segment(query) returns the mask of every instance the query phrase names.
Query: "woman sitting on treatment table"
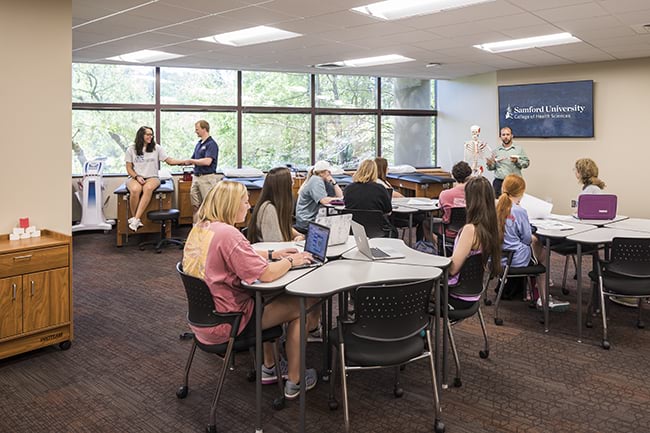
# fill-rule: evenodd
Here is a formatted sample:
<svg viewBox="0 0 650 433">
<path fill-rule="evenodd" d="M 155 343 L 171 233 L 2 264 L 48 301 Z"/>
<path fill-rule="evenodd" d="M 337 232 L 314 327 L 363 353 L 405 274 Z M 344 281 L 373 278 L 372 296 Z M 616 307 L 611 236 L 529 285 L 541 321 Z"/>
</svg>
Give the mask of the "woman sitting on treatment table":
<svg viewBox="0 0 650 433">
<path fill-rule="evenodd" d="M 198 211 L 198 222 L 192 229 L 185 244 L 183 256 L 183 269 L 187 274 L 203 279 L 207 284 L 213 297 L 216 310 L 220 312 L 244 312 L 238 334 L 255 335 L 254 315 L 255 303 L 250 291 L 241 287 L 241 281 L 252 282 L 256 281 L 269 282 L 280 278 L 293 267 L 310 262 L 312 256 L 308 253 L 299 253 L 293 248 L 273 251 L 271 262 L 267 261 L 267 251 L 256 251 L 235 225 L 244 221 L 249 209 L 248 192 L 242 183 L 221 180 L 208 194 Z M 300 339 L 299 320 L 299 298 L 282 294 L 265 306 L 262 313 L 262 329 L 267 329 L 287 322 L 286 341 L 286 351 L 288 362 L 288 379 L 285 384 L 285 398 L 294 400 L 299 394 Z M 226 325 L 209 328 L 194 327 L 190 325 L 198 340 L 205 344 L 219 344 L 228 341 L 230 330 Z M 264 345 L 264 364 L 262 368 L 262 384 L 276 383 L 278 379 L 273 368 L 273 352 L 270 343 Z M 313 388 L 317 381 L 317 372 L 309 368 L 306 372 L 306 390 Z M 312 329 L 318 322 L 320 309 L 307 316 L 307 329 Z M 312 306 L 315 301 L 309 301 L 307 305 Z"/>
<path fill-rule="evenodd" d="M 141 219 L 150 201 L 154 190 L 161 184 L 158 176 L 159 166 L 159 161 L 164 161 L 170 165 L 185 165 L 186 161 L 168 157 L 162 147 L 156 144 L 152 128 L 143 125 L 137 131 L 134 143 L 128 147 L 125 153 L 126 169 L 129 176 L 127 183 L 127 188 L 129 192 L 129 204 L 132 217 L 128 219 L 128 225 L 131 230 L 136 231 L 142 226 Z"/>
<path fill-rule="evenodd" d="M 293 182 L 289 168 L 284 167 L 277 167 L 270 170 L 266 175 L 260 197 L 251 217 L 247 235 L 250 242 L 277 242 L 301 240 L 305 237 L 292 227 L 292 211 L 293 205 L 292 186 Z"/>
</svg>

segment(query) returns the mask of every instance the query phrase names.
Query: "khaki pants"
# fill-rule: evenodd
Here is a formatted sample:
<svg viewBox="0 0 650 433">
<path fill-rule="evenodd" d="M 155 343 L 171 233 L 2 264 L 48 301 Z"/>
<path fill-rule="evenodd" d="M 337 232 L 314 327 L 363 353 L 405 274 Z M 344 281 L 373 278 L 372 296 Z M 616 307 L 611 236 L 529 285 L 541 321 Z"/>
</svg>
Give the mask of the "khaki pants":
<svg viewBox="0 0 650 433">
<path fill-rule="evenodd" d="M 191 202 L 193 207 L 197 208 L 200 206 L 210 190 L 218 183 L 218 179 L 216 174 L 206 174 L 208 175 L 193 176 L 192 184 L 190 192 L 190 196 Z"/>
</svg>

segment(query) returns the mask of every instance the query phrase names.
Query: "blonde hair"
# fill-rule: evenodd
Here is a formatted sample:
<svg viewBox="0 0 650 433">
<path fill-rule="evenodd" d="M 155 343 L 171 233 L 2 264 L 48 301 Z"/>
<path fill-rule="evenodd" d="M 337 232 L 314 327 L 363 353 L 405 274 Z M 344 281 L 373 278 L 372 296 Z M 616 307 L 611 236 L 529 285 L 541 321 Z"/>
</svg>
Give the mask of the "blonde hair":
<svg viewBox="0 0 650 433">
<path fill-rule="evenodd" d="M 375 182 L 377 179 L 377 166 L 374 161 L 368 159 L 361 162 L 357 170 L 353 176 L 353 181 L 360 183 L 366 183 Z"/>
<path fill-rule="evenodd" d="M 198 217 L 199 221 L 208 221 L 212 222 L 219 221 L 231 225 L 235 224 L 241 201 L 247 194 L 247 190 L 242 183 L 230 181 L 220 181 L 210 190 L 200 207 L 198 211 Z"/>
<path fill-rule="evenodd" d="M 499 231 L 499 238 L 502 243 L 505 230 L 506 219 L 507 219 L 511 212 L 513 202 L 511 197 L 518 197 L 524 194 L 526 187 L 526 183 L 522 177 L 511 173 L 510 175 L 506 176 L 502 185 L 502 193 L 498 200 L 496 208 L 498 229 Z"/>
<path fill-rule="evenodd" d="M 596 164 L 592 159 L 588 158 L 580 158 L 575 163 L 575 169 L 580 178 L 580 180 L 583 185 L 583 189 L 589 185 L 594 185 L 600 188 L 600 189 L 604 189 L 606 185 L 603 181 L 598 178 L 599 170 Z"/>
</svg>

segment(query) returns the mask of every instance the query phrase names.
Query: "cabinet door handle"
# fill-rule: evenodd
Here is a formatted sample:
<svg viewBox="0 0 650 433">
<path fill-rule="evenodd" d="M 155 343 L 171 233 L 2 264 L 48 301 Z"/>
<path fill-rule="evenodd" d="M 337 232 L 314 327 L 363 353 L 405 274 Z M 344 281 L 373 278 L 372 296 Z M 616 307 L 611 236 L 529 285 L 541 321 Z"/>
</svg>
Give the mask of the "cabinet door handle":
<svg viewBox="0 0 650 433">
<path fill-rule="evenodd" d="M 34 295 L 35 283 L 32 279 L 31 284 L 31 294 L 32 298 Z"/>
<path fill-rule="evenodd" d="M 14 261 L 27 260 L 31 260 L 32 256 L 30 253 L 29 255 L 17 256 L 13 258 Z"/>
<path fill-rule="evenodd" d="M 12 283 L 13 296 L 13 300 L 16 300 L 17 292 L 17 287 L 16 283 Z"/>
</svg>

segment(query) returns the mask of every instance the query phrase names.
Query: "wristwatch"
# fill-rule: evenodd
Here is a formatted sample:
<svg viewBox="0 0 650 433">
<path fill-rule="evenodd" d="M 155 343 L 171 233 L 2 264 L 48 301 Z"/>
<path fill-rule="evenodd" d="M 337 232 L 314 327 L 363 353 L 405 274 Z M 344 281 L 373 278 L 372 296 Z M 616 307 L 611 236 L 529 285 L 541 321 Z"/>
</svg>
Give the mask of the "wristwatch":
<svg viewBox="0 0 650 433">
<path fill-rule="evenodd" d="M 292 257 L 288 256 L 286 257 L 285 257 L 290 263 L 290 268 L 293 268 L 293 263 L 294 261 Z"/>
<path fill-rule="evenodd" d="M 337 182 L 334 180 L 332 180 L 331 183 L 333 185 L 337 185 Z"/>
<path fill-rule="evenodd" d="M 271 261 L 273 260 L 273 256 L 272 255 L 274 251 L 275 250 L 270 249 L 267 251 L 268 255 L 268 260 Z"/>
</svg>

